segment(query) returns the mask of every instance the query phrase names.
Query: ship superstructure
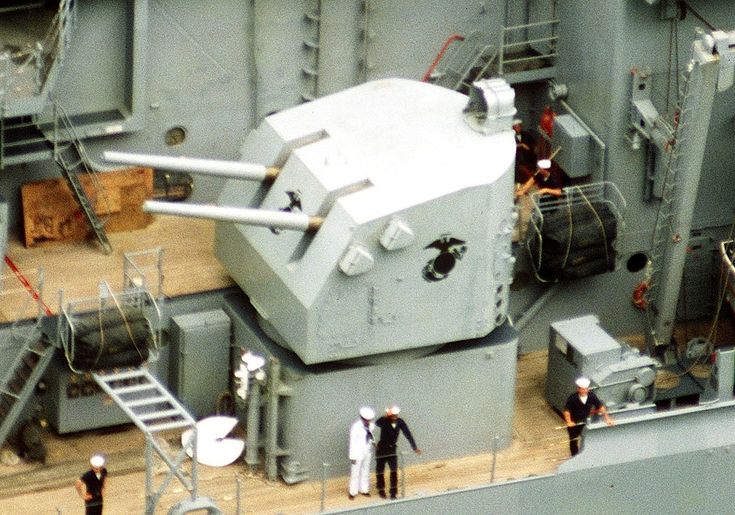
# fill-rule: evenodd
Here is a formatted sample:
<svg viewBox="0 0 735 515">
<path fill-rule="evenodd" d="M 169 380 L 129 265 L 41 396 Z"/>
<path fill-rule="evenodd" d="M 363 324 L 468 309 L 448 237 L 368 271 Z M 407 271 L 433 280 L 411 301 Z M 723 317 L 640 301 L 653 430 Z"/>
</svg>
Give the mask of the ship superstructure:
<svg viewBox="0 0 735 515">
<path fill-rule="evenodd" d="M 694 490 L 701 509 L 732 504 L 721 483 L 704 478 L 730 476 L 733 359 L 729 345 L 709 333 L 678 342 L 672 336 L 677 322 L 728 316 L 725 270 L 730 270 L 733 181 L 735 18 L 727 1 L 619 0 L 598 3 L 563 0 L 428 2 L 223 1 L 214 9 L 175 0 L 14 2 L 0 11 L 0 102 L 3 114 L 0 138 L 0 252 L 19 236 L 25 212 L 18 191 L 31 180 L 63 177 L 92 240 L 89 256 L 113 252 L 104 217 L 114 210 L 97 178 L 127 163 L 152 168 L 158 185 L 193 185 L 188 201 L 172 203 L 149 202 L 147 210 L 217 218 L 216 255 L 239 288 L 216 294 L 203 310 L 186 298 L 164 298 L 156 271 L 137 274 L 138 256 L 128 255 L 123 291 L 100 287 L 98 303 L 107 306 L 119 295 L 131 302 L 130 312 L 162 310 L 141 327 L 168 340 L 152 344 L 154 373 L 196 418 L 211 414 L 208 400 L 229 389 L 249 439 L 245 462 L 289 483 L 313 479 L 323 460 L 340 463 L 345 422 L 315 435 L 301 431 L 327 405 L 330 419 L 340 420 L 364 403 L 411 405 L 424 447 L 440 449 L 433 457 L 459 456 L 510 443 L 516 354 L 550 348 L 548 400 L 558 410 L 568 379 L 585 372 L 620 420 L 615 429 L 590 425 L 584 451 L 551 475 L 396 504 L 405 513 L 480 505 L 520 513 L 545 508 L 574 513 L 583 501 L 581 483 L 604 510 L 627 510 L 651 502 L 650 492 L 661 491 L 658 508 L 682 509 Z M 59 432 L 117 425 L 132 415 L 111 404 L 92 419 L 78 416 L 105 396 L 72 360 L 75 300 L 62 296 L 57 310 L 47 294 L 3 329 L 6 385 L 0 433 L 4 439 L 21 424 L 34 401 L 42 402 Z M 565 194 L 552 200 L 532 193 L 526 213 L 513 195 L 514 118 L 521 119 L 535 157 L 563 170 Z M 264 377 L 234 376 L 246 351 L 265 357 Z M 697 471 L 695 481 L 652 479 L 662 465 Z M 440 428 L 460 419 L 462 437 L 447 442 Z M 657 379 L 665 372 L 681 378 L 680 388 L 666 392 Z M 640 334 L 646 342 L 638 350 L 619 343 L 620 337 Z M 53 386 L 55 396 L 39 396 L 34 387 L 41 380 Z M 528 223 L 528 231 L 511 243 L 516 218 Z M 714 361 L 705 378 L 692 376 L 693 367 Z M 42 275 L 27 286 L 31 294 L 43 292 Z M 344 461 L 329 474 L 346 473 Z M 274 214 L 259 218 L 250 208 Z"/>
</svg>

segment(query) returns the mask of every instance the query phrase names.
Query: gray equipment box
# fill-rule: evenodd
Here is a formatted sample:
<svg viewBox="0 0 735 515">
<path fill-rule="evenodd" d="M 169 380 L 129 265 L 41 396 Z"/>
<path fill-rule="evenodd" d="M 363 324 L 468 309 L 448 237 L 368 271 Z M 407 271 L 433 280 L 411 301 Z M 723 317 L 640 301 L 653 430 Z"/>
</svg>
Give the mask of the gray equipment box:
<svg viewBox="0 0 735 515">
<path fill-rule="evenodd" d="M 220 393 L 229 390 L 229 378 L 227 372 L 229 368 L 230 338 L 230 319 L 222 309 L 172 317 L 170 333 L 171 343 L 170 385 L 173 391 L 196 419 L 215 414 L 215 401 Z"/>
<path fill-rule="evenodd" d="M 569 395 L 575 391 L 574 381 L 581 376 L 587 376 L 592 382 L 591 387 L 602 401 L 610 408 L 620 408 L 630 405 L 637 405 L 651 400 L 656 373 L 656 362 L 648 356 L 641 355 L 638 350 L 619 342 L 600 327 L 598 318 L 594 314 L 556 322 L 551 324 L 546 385 L 546 398 L 553 407 L 561 412 Z"/>
<path fill-rule="evenodd" d="M 561 148 L 555 159 L 558 165 L 564 170 L 568 177 L 573 178 L 584 177 L 590 175 L 594 164 L 592 154 L 591 138 L 589 133 L 569 114 L 557 116 L 554 121 L 554 128 L 552 144 L 553 149 Z"/>
<path fill-rule="evenodd" d="M 47 385 L 47 390 L 43 398 L 49 423 L 60 434 L 89 430 L 131 423 L 130 419 L 121 408 L 116 405 L 108 395 L 101 391 L 90 373 L 76 373 L 70 370 L 62 352 L 57 352 L 44 377 Z"/>
</svg>

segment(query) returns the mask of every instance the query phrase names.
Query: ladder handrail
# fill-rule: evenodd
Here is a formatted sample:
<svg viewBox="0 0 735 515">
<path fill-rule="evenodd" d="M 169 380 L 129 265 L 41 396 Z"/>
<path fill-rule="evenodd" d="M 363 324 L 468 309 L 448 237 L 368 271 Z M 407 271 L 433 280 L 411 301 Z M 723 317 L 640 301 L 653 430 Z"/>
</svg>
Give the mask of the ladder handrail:
<svg viewBox="0 0 735 515">
<path fill-rule="evenodd" d="M 649 305 L 655 301 L 658 287 L 658 279 L 661 271 L 659 258 L 663 252 L 664 240 L 661 233 L 667 230 L 671 231 L 670 221 L 671 209 L 671 202 L 677 182 L 677 177 L 680 166 L 678 148 L 681 143 L 680 133 L 684 127 L 684 123 L 676 123 L 674 127 L 673 143 L 667 162 L 666 171 L 663 182 L 661 199 L 652 236 L 651 258 L 652 266 L 650 270 L 649 287 L 646 294 Z M 687 71 L 684 75 L 680 101 L 676 109 L 680 112 L 679 120 L 683 119 L 682 114 L 687 107 L 687 101 L 690 97 L 689 87 L 691 74 Z"/>
<path fill-rule="evenodd" d="M 53 103 L 58 119 L 62 124 L 64 129 L 67 133 L 69 143 L 74 146 L 75 150 L 79 154 L 83 168 L 92 182 L 95 189 L 95 194 L 99 194 L 109 213 L 110 207 L 109 198 L 96 170 L 91 165 L 91 161 L 88 156 L 84 146 L 63 106 L 57 101 L 53 99 Z M 55 157 L 59 155 L 58 144 L 59 137 L 56 133 L 53 141 Z"/>
<path fill-rule="evenodd" d="M 43 375 L 53 357 L 55 348 L 49 341 L 43 339 L 39 330 L 36 334 L 38 337 L 35 342 L 44 342 L 46 346 L 43 354 L 39 355 L 38 361 L 32 369 L 30 374 L 17 395 L 11 395 L 16 398 L 10 409 L 0 421 L 0 446 L 4 443 L 11 430 L 16 423 L 18 418 L 23 412 L 28 401 L 31 397 L 36 385 Z M 24 342 L 0 385 L 4 390 L 14 377 L 25 356 L 30 350 L 29 343 L 33 339 L 29 336 Z"/>
<path fill-rule="evenodd" d="M 125 372 L 105 371 L 95 372 L 91 375 L 101 388 L 125 413 L 138 428 L 144 433 L 146 441 L 146 513 L 153 513 L 160 498 L 175 476 L 190 493 L 192 499 L 198 498 L 197 448 L 198 434 L 196 422 L 186 409 L 145 367 L 141 366 Z M 123 387 L 116 387 L 116 383 L 132 378 L 138 380 L 139 384 L 149 386 L 149 397 L 154 398 L 162 397 L 166 400 L 160 402 L 171 408 L 156 413 L 180 420 L 174 422 L 160 424 L 147 424 L 146 421 L 154 419 L 147 413 L 136 413 L 135 408 L 144 408 L 147 406 L 136 402 L 139 398 L 125 400 Z M 173 460 L 168 454 L 155 440 L 153 436 L 159 427 L 166 426 L 177 429 L 186 428 L 191 431 L 191 437 L 182 442 L 182 448 Z M 155 493 L 153 486 L 153 455 L 154 451 L 170 469 Z M 186 459 L 188 449 L 192 452 L 191 466 L 192 470 L 190 479 L 182 473 L 181 466 Z"/>
<path fill-rule="evenodd" d="M 440 61 L 442 60 L 447 50 L 452 43 L 456 41 L 464 41 L 466 37 L 456 33 L 451 35 L 446 39 L 441 48 L 437 54 L 435 58 L 421 79 L 422 82 L 426 82 L 429 80 Z"/>
<path fill-rule="evenodd" d="M 505 64 L 538 61 L 546 61 L 559 56 L 555 49 L 558 38 L 554 31 L 560 19 L 553 17 L 547 20 L 508 27 L 501 27 L 498 40 L 494 46 L 482 40 L 482 34 L 478 31 L 473 31 L 466 37 L 455 34 L 451 35 L 445 42 L 436 58 L 424 75 L 421 81 L 428 81 L 435 76 L 440 76 L 435 82 L 456 90 L 462 85 L 469 86 L 474 81 L 486 76 L 491 67 L 496 66 L 498 75 L 503 75 Z M 551 30 L 551 35 L 544 37 L 526 38 L 522 41 L 510 42 L 506 41 L 509 34 L 520 30 L 537 29 L 547 27 Z M 546 44 L 548 49 L 536 55 L 520 57 L 509 57 L 509 50 L 518 47 L 531 47 L 540 44 Z M 451 43 L 458 40 L 462 41 L 460 45 L 453 48 L 455 52 L 448 52 Z M 445 80 L 443 84 L 441 77 L 448 75 L 454 81 L 450 84 Z M 479 67 L 479 71 L 470 77 L 470 72 Z"/>
<path fill-rule="evenodd" d="M 97 214 L 95 208 L 100 201 L 106 208 L 106 213 L 111 213 L 109 199 L 96 171 L 92 168 L 84 146 L 81 141 L 64 109 L 58 101 L 53 101 L 54 120 L 53 127 L 53 149 L 54 159 L 59 166 L 73 194 L 94 234 L 106 253 L 112 253 L 112 247 L 103 228 L 107 219 L 101 221 Z M 89 197 L 78 176 L 78 169 L 83 170 L 91 182 L 94 196 L 94 200 L 90 201 Z M 61 122 L 62 128 L 66 135 L 66 146 L 61 149 L 59 145 L 59 122 Z M 65 156 L 70 149 L 74 153 L 72 159 L 76 162 L 72 164 L 67 162 Z"/>
</svg>

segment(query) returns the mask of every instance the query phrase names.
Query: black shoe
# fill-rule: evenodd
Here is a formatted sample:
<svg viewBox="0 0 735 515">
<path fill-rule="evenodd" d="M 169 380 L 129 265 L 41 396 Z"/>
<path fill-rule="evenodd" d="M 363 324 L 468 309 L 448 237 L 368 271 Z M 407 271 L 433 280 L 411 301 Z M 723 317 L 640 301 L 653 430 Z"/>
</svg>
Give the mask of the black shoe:
<svg viewBox="0 0 735 515">
<path fill-rule="evenodd" d="M 396 500 L 396 495 L 391 495 L 390 498 L 392 500 Z"/>
<path fill-rule="evenodd" d="M 381 498 L 386 499 L 386 497 L 387 497 L 385 492 L 380 490 L 379 495 Z"/>
<path fill-rule="evenodd" d="M 367 497 L 369 497 L 372 495 L 368 492 L 364 492 L 360 494 Z"/>
<path fill-rule="evenodd" d="M 350 494 L 348 494 L 348 498 L 351 500 L 354 500 L 355 498 L 355 496 Z"/>
</svg>

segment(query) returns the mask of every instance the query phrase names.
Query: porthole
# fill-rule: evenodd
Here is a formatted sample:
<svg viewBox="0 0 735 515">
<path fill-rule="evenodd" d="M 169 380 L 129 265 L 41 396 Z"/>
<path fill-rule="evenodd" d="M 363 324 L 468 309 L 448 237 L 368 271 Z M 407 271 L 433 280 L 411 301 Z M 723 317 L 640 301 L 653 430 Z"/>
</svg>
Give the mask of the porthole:
<svg viewBox="0 0 735 515">
<path fill-rule="evenodd" d="M 186 137 L 186 131 L 183 127 L 179 126 L 175 126 L 166 131 L 165 138 L 165 144 L 170 147 L 177 146 L 181 144 L 185 141 Z"/>
<path fill-rule="evenodd" d="M 648 258 L 646 254 L 642 252 L 639 252 L 632 255 L 627 261 L 627 268 L 629 272 L 637 272 L 641 270 L 645 267 L 648 262 Z"/>
</svg>

